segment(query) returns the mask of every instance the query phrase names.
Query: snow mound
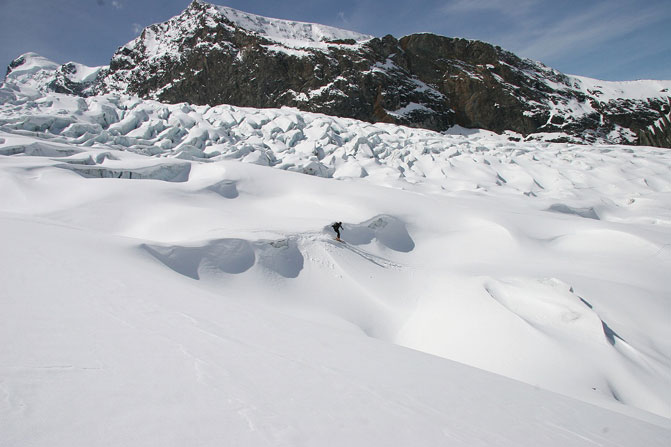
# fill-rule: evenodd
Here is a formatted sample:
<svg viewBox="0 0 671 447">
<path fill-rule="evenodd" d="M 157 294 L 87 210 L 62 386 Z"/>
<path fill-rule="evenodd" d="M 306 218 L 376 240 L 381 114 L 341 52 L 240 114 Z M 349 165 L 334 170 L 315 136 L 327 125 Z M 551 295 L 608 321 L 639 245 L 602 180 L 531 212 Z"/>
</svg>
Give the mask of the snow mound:
<svg viewBox="0 0 671 447">
<path fill-rule="evenodd" d="M 374 240 L 382 246 L 395 251 L 404 252 L 409 252 L 413 250 L 415 246 L 414 242 L 408 232 L 405 224 L 399 219 L 393 216 L 388 216 L 384 215 L 374 217 L 360 224 L 344 224 L 342 239 L 348 243 L 355 245 L 365 245 L 370 243 Z"/>
<path fill-rule="evenodd" d="M 236 182 L 229 180 L 223 180 L 207 187 L 206 189 L 214 192 L 225 198 L 232 199 L 239 197 L 239 193 L 236 186 Z"/>
<path fill-rule="evenodd" d="M 114 167 L 101 165 L 89 166 L 96 163 L 89 157 L 83 162 L 78 162 L 71 160 L 64 164 L 57 166 L 75 172 L 83 177 L 90 178 L 112 178 L 135 179 L 147 179 L 174 182 L 184 182 L 188 180 L 191 165 L 187 163 L 162 163 L 139 167 L 129 168 Z"/>
<path fill-rule="evenodd" d="M 170 268 L 181 274 L 194 279 L 200 279 L 201 271 L 218 271 L 230 274 L 239 274 L 245 272 L 254 265 L 255 259 L 254 253 L 249 242 L 238 239 L 226 239 L 213 242 L 203 247 L 164 247 L 147 245 L 143 246 L 147 251 Z"/>
<path fill-rule="evenodd" d="M 16 80 L 21 79 L 29 79 L 37 73 L 43 71 L 48 72 L 55 71 L 60 65 L 35 53 L 30 52 L 22 55 L 17 58 L 11 63 L 7 74 L 7 78 Z"/>
<path fill-rule="evenodd" d="M 520 318 L 533 330 L 568 347 L 573 344 L 575 350 L 584 349 L 585 344 L 593 346 L 592 355 L 617 357 L 620 371 L 604 368 L 601 383 L 594 386 L 594 391 L 611 395 L 614 399 L 635 402 L 635 405 L 662 411 L 666 406 L 665 398 L 654 392 L 645 392 L 641 387 L 632 395 L 631 369 L 621 367 L 646 356 L 628 343 L 610 328 L 608 324 L 600 318 L 589 302 L 575 294 L 570 286 L 554 278 L 538 280 L 516 279 L 503 281 L 485 282 L 485 289 L 490 296 L 512 313 Z M 643 366 L 641 372 L 647 368 Z"/>
<path fill-rule="evenodd" d="M 144 249 L 161 262 L 178 273 L 196 280 L 206 277 L 212 278 L 223 274 L 235 275 L 243 273 L 256 266 L 279 275 L 285 278 L 296 278 L 302 270 L 304 259 L 294 240 L 260 241 L 251 242 L 241 239 L 223 239 L 209 242 L 202 246 L 198 247 L 143 245 Z"/>
</svg>

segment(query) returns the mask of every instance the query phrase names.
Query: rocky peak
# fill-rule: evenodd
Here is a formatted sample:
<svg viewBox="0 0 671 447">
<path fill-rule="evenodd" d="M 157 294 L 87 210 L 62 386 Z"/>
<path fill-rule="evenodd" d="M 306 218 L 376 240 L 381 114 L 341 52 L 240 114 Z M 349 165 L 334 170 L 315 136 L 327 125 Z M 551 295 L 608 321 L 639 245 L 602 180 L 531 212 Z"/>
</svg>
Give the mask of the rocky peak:
<svg viewBox="0 0 671 447">
<path fill-rule="evenodd" d="M 325 43 L 353 43 L 371 40 L 372 36 L 318 24 L 270 18 L 244 12 L 224 6 L 217 6 L 198 1 L 194 1 L 189 8 L 200 11 L 207 11 L 211 14 L 222 16 L 226 22 L 235 27 L 254 33 L 267 39 L 288 46 L 299 48 L 314 47 L 325 48 Z"/>
</svg>

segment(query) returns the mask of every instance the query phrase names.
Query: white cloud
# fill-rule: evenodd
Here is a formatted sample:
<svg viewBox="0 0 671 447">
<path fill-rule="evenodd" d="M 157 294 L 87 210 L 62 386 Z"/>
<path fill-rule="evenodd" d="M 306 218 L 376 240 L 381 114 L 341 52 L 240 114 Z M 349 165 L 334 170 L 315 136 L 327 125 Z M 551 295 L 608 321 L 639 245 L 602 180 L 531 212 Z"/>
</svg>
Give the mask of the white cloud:
<svg viewBox="0 0 671 447">
<path fill-rule="evenodd" d="M 482 14 L 482 25 L 486 25 L 489 33 L 473 37 L 496 43 L 525 57 L 540 60 L 544 60 L 591 52 L 610 42 L 663 20 L 671 20 L 671 9 L 665 8 L 664 2 L 642 3 L 635 0 L 570 2 L 551 5 L 539 0 L 452 0 L 441 7 L 440 12 L 452 22 L 459 21 L 467 15 Z M 497 21 L 496 15 L 501 16 Z"/>
<path fill-rule="evenodd" d="M 113 2 L 112 0 L 112 6 L 117 9 L 121 9 L 123 8 L 123 4 L 119 1 L 114 0 Z"/>
<path fill-rule="evenodd" d="M 570 16 L 548 25 L 537 22 L 525 30 L 516 30 L 516 32 L 522 31 L 520 43 L 516 51 L 525 56 L 535 58 L 546 58 L 565 55 L 572 52 L 589 50 L 597 47 L 609 41 L 626 35 L 632 32 L 649 25 L 661 19 L 657 10 L 650 8 L 639 8 L 635 10 L 619 10 L 606 3 L 602 3 L 584 11 L 582 14 Z"/>
<path fill-rule="evenodd" d="M 144 28 L 143 26 L 137 23 L 133 23 L 132 26 L 133 34 L 135 35 L 139 35 L 142 31 Z"/>
<path fill-rule="evenodd" d="M 579 74 L 587 67 L 592 67 L 590 75 L 596 77 L 602 72 L 618 78 L 629 76 L 618 72 L 618 67 L 628 66 L 630 70 L 635 59 L 652 66 L 659 66 L 658 60 L 663 58 L 645 59 L 642 55 L 650 47 L 654 48 L 654 54 L 668 54 L 668 32 L 663 30 L 664 24 L 671 21 L 671 11 L 668 0 L 566 0 L 552 3 L 548 0 L 442 0 L 437 8 L 433 10 L 432 31 L 443 34 L 487 41 L 512 51 L 520 56 L 542 61 L 563 70 Z M 650 41 L 654 33 L 660 34 L 655 42 Z M 660 75 L 668 79 L 668 73 Z"/>
</svg>

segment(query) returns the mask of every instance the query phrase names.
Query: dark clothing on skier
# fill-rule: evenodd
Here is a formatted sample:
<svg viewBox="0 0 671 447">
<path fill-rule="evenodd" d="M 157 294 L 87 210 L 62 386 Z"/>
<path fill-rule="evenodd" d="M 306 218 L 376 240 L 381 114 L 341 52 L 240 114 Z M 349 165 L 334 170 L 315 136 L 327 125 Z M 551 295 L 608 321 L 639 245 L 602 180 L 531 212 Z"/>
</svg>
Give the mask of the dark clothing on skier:
<svg viewBox="0 0 671 447">
<path fill-rule="evenodd" d="M 340 237 L 340 231 L 342 228 L 342 222 L 337 222 L 332 225 L 332 227 L 337 234 L 337 238 L 339 241 Z"/>
</svg>

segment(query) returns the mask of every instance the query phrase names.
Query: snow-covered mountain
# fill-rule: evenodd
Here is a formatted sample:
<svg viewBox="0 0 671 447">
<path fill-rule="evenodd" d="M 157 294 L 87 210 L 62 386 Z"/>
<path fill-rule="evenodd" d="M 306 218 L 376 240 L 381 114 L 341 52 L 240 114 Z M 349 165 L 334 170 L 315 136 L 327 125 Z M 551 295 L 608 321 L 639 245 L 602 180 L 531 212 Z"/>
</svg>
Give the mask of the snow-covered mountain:
<svg viewBox="0 0 671 447">
<path fill-rule="evenodd" d="M 116 92 L 164 102 L 277 108 L 287 106 L 309 111 L 373 122 L 386 122 L 443 131 L 454 125 L 518 133 L 514 138 L 572 142 L 635 143 L 668 146 L 671 127 L 664 120 L 671 112 L 670 81 L 609 82 L 567 75 L 484 42 L 450 38 L 429 34 L 416 34 L 397 39 L 391 36 L 377 38 L 321 25 L 267 18 L 195 0 L 183 13 L 163 23 L 147 27 L 139 37 L 120 48 L 112 57 L 109 67 L 91 70 L 72 63 L 59 68 L 45 85 L 54 91 L 86 95 Z M 22 64 L 20 58 L 12 64 L 11 71 Z"/>
<path fill-rule="evenodd" d="M 191 7 L 203 6 L 213 9 L 235 27 L 256 33 L 287 48 L 317 48 L 328 49 L 328 43 L 352 40 L 356 42 L 364 42 L 372 39 L 372 36 L 318 24 L 292 21 L 265 17 L 240 11 L 229 7 L 213 5 L 202 2 L 198 2 Z M 181 26 L 180 21 L 176 18 L 176 26 Z"/>
<path fill-rule="evenodd" d="M 61 75 L 81 84 L 99 71 L 72 64 L 70 70 L 31 53 L 12 69 L 0 91 L 0 225 L 6 237 L 1 258 L 0 339 L 0 444 L 5 445 L 452 445 L 667 445 L 671 438 L 671 328 L 669 324 L 671 247 L 671 152 L 649 147 L 510 141 L 509 136 L 455 127 L 446 133 L 299 111 L 295 108 L 265 109 L 166 103 L 116 93 L 86 97 L 54 92 L 45 86 Z M 329 223 L 344 221 L 343 243 L 334 241 Z"/>
</svg>

